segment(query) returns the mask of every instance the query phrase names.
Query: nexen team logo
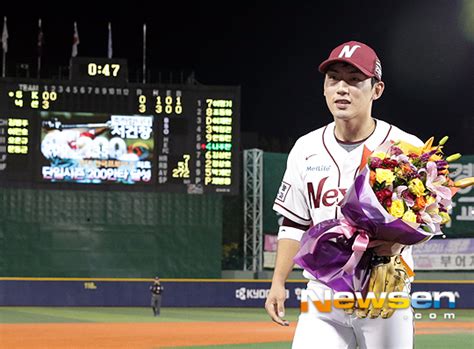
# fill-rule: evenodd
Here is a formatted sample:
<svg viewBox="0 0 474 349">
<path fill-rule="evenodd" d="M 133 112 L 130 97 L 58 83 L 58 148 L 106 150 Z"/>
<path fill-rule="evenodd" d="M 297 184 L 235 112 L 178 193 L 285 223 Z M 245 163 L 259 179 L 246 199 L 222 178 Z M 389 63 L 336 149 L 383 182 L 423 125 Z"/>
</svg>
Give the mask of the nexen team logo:
<svg viewBox="0 0 474 349">
<path fill-rule="evenodd" d="M 316 193 L 312 182 L 307 182 L 308 200 L 311 208 L 317 209 L 322 205 L 328 207 L 332 206 L 338 203 L 340 198 L 342 199 L 346 193 L 347 189 L 340 188 L 336 189 L 330 189 L 323 191 L 325 183 L 329 177 L 325 177 L 320 180 L 317 187 Z"/>
<path fill-rule="evenodd" d="M 243 301 L 250 299 L 266 299 L 270 291 L 269 289 L 250 289 L 243 287 L 240 288 L 235 290 L 235 298 L 239 299 Z M 289 292 L 290 291 L 286 290 L 286 297 L 288 300 L 289 296 Z"/>
<path fill-rule="evenodd" d="M 351 58 L 354 53 L 357 49 L 361 47 L 360 45 L 355 45 L 351 47 L 350 45 L 345 45 L 342 49 L 338 57 L 339 58 Z"/>
</svg>

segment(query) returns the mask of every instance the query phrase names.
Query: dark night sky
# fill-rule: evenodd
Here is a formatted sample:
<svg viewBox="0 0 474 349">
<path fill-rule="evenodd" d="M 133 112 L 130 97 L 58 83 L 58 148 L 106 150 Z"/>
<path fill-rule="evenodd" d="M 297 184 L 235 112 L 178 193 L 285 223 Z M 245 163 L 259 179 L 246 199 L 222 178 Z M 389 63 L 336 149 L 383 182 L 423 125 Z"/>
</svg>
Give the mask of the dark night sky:
<svg viewBox="0 0 474 349">
<path fill-rule="evenodd" d="M 114 57 L 128 59 L 131 81 L 142 64 L 142 23 L 147 22 L 147 66 L 151 73 L 153 83 L 158 81 L 158 71 L 166 78 L 171 71 L 176 78 L 182 70 L 187 74 L 193 70 L 199 83 L 210 85 L 240 85 L 242 90 L 242 131 L 293 141 L 300 136 L 331 121 L 322 93 L 323 75 L 317 72 L 317 65 L 326 58 L 332 48 L 347 40 L 360 40 L 373 47 L 381 59 L 386 90 L 382 99 L 376 102 L 373 115 L 392 123 L 425 139 L 432 135 L 438 139 L 445 135 L 451 136 L 446 151 L 474 154 L 474 113 L 472 103 L 474 95 L 474 12 L 472 0 L 444 1 L 433 0 L 413 1 L 394 1 L 280 2 L 272 2 L 249 5 L 243 2 L 204 2 L 166 1 L 143 2 L 76 1 L 54 5 L 29 6 L 27 14 L 23 5 L 6 7 L 2 4 L 0 15 L 8 17 L 9 49 L 7 60 L 13 73 L 14 63 L 27 62 L 35 72 L 38 17 L 42 17 L 45 40 L 43 65 L 55 72 L 58 66 L 67 66 L 71 52 L 73 21 L 77 21 L 80 35 L 79 56 L 104 57 L 107 51 L 107 22 L 111 20 L 113 28 Z M 470 23 L 470 32 L 466 32 L 466 23 Z"/>
</svg>

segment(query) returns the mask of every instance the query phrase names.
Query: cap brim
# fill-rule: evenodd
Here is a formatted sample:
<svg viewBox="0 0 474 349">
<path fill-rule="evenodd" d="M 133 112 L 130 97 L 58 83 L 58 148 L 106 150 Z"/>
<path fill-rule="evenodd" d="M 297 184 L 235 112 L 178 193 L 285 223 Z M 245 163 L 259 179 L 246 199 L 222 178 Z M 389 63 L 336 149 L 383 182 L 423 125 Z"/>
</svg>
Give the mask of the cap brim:
<svg viewBox="0 0 474 349">
<path fill-rule="evenodd" d="M 369 77 L 375 77 L 375 75 L 362 67 L 356 64 L 348 59 L 344 58 L 331 58 L 333 59 L 328 59 L 324 61 L 319 65 L 318 69 L 321 73 L 325 74 L 329 65 L 330 65 L 337 62 L 343 62 L 349 64 L 353 66 L 359 70 L 365 75 Z"/>
</svg>

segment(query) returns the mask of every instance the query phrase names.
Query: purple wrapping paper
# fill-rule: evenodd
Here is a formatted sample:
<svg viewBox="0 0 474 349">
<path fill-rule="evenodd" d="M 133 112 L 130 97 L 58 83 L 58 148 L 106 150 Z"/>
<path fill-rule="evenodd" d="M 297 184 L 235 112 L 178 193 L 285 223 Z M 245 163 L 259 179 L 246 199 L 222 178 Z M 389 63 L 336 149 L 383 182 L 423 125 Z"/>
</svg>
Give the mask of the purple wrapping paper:
<svg viewBox="0 0 474 349">
<path fill-rule="evenodd" d="M 295 263 L 299 265 L 320 281 L 337 291 L 366 292 L 370 275 L 370 262 L 372 255 L 370 249 L 365 252 L 351 274 L 341 270 L 353 253 L 353 243 L 358 233 L 348 240 L 343 234 L 342 228 L 343 222 L 339 219 L 331 219 L 322 222 L 308 229 L 302 237 L 300 249 L 294 259 Z M 370 240 L 381 240 L 394 241 L 406 245 L 411 245 L 421 242 L 433 234 L 413 227 L 401 220 L 391 216 L 379 202 L 369 182 L 370 172 L 367 165 L 349 189 L 341 203 L 341 210 L 345 219 L 350 225 L 366 232 Z"/>
</svg>

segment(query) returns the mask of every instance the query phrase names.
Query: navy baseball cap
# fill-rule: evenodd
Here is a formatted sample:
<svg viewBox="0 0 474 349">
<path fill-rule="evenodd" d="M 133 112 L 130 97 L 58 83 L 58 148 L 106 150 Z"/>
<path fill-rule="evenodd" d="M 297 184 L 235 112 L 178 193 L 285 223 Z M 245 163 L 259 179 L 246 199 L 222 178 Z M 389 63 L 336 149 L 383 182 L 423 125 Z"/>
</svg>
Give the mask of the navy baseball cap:
<svg viewBox="0 0 474 349">
<path fill-rule="evenodd" d="M 328 58 L 319 65 L 319 71 L 322 73 L 326 73 L 328 67 L 332 64 L 338 62 L 344 62 L 352 65 L 358 69 L 364 74 L 369 77 L 374 77 L 380 81 L 382 76 L 382 70 L 380 60 L 374 50 L 366 44 L 356 41 L 349 41 L 338 46 L 332 50 Z"/>
</svg>

